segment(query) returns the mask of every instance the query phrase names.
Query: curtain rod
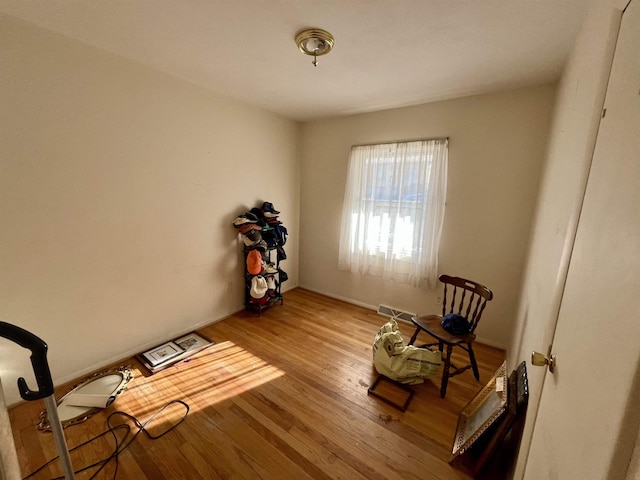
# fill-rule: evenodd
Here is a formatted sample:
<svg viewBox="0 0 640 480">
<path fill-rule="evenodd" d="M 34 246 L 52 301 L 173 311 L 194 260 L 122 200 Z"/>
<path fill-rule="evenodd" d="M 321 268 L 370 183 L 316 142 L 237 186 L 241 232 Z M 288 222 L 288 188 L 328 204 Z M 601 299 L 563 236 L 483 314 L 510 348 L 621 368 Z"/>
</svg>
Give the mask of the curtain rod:
<svg viewBox="0 0 640 480">
<path fill-rule="evenodd" d="M 423 141 L 440 140 L 444 140 L 449 141 L 449 136 L 445 137 L 438 137 L 424 138 L 404 140 L 388 141 L 373 143 L 356 144 L 351 146 L 352 148 L 356 147 L 367 146 L 373 146 L 390 144 L 399 143 L 406 143 Z"/>
</svg>

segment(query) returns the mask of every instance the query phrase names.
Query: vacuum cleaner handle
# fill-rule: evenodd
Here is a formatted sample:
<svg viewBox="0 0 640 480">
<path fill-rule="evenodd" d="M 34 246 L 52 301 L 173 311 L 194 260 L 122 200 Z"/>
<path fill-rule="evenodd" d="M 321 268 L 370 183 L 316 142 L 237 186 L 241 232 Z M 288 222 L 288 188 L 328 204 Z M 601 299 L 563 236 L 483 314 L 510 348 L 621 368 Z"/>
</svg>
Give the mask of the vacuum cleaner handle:
<svg viewBox="0 0 640 480">
<path fill-rule="evenodd" d="M 20 377 L 17 382 L 21 397 L 25 400 L 32 401 L 47 397 L 53 395 L 54 391 L 53 382 L 47 360 L 47 353 L 48 347 L 46 343 L 38 337 L 24 329 L 4 322 L 0 322 L 0 336 L 8 339 L 31 351 L 30 358 L 39 390 L 35 391 L 30 390 L 24 378 Z"/>
</svg>

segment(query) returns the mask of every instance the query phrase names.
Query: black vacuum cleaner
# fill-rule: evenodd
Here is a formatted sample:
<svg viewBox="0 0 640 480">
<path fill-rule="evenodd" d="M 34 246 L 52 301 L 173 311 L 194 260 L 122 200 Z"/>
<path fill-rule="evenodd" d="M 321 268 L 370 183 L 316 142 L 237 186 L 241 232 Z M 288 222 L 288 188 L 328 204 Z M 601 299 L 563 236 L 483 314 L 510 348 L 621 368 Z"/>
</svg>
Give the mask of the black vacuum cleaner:
<svg viewBox="0 0 640 480">
<path fill-rule="evenodd" d="M 47 360 L 48 345 L 37 336 L 19 327 L 0 321 L 0 336 L 8 339 L 31 351 L 31 361 L 38 386 L 38 390 L 34 391 L 29 388 L 24 378 L 20 377 L 17 382 L 20 395 L 24 400 L 31 401 L 43 399 L 46 407 L 47 413 L 66 480 L 74 480 L 75 478 L 66 441 L 57 408 L 57 404 L 55 399 L 53 382 Z"/>
</svg>

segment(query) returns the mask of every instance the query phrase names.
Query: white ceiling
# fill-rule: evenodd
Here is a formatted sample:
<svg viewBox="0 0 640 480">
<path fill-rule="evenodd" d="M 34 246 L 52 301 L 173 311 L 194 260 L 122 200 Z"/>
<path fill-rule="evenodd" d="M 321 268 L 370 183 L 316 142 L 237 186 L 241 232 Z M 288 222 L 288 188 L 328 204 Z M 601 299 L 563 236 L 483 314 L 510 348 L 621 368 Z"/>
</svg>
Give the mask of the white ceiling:
<svg viewBox="0 0 640 480">
<path fill-rule="evenodd" d="M 384 109 L 543 83 L 557 79 L 592 0 L 188 0 L 0 0 L 0 11 L 183 79 L 216 92 L 242 100 L 296 120 L 307 120 Z M 309 57 L 298 51 L 294 39 L 296 32 L 307 27 L 323 28 L 335 36 L 335 49 L 326 56 L 319 57 L 319 65 L 314 68 Z"/>
</svg>

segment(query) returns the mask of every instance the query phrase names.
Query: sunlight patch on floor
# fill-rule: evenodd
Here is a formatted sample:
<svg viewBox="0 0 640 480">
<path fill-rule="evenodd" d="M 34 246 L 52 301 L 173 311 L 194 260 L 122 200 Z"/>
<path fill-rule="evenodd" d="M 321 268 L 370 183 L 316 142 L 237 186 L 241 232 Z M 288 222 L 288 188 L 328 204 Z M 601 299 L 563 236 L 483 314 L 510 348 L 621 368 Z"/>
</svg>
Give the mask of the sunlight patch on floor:
<svg viewBox="0 0 640 480">
<path fill-rule="evenodd" d="M 281 377 L 285 372 L 250 352 L 230 341 L 226 341 L 217 344 L 191 358 L 186 362 L 182 362 L 154 375 L 145 377 L 141 372 L 137 374 L 127 390 L 123 395 L 134 396 L 141 407 L 137 414 L 142 415 L 150 413 L 173 399 L 180 399 L 189 404 L 191 413 L 207 408 Z"/>
</svg>

